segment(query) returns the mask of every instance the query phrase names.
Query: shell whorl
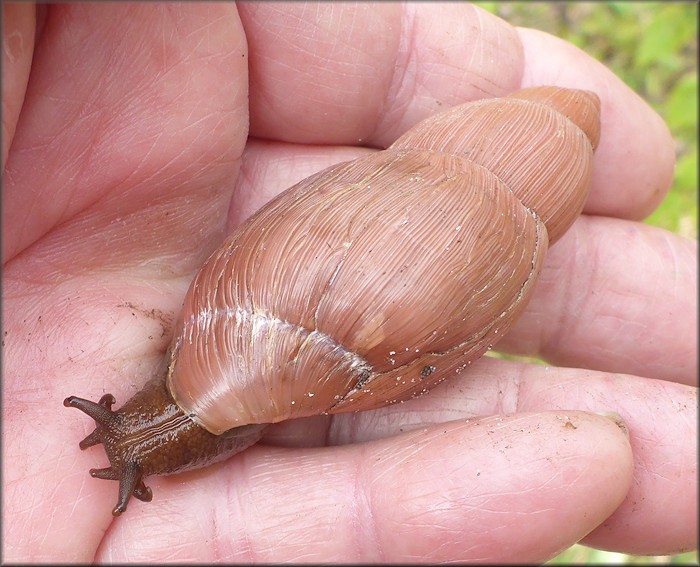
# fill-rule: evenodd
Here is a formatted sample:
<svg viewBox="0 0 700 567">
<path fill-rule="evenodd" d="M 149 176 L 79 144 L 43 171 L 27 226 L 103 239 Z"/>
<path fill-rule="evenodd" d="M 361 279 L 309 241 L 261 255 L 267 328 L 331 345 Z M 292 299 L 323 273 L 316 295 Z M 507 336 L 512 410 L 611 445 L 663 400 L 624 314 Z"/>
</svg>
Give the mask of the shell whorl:
<svg viewBox="0 0 700 567">
<path fill-rule="evenodd" d="M 549 245 L 568 229 L 583 208 L 590 180 L 593 150 L 598 141 L 598 101 L 594 94 L 544 87 L 520 91 L 512 97 L 462 105 L 418 124 L 384 151 L 326 169 L 287 190 L 239 227 L 202 267 L 188 291 L 171 348 L 168 387 L 181 409 L 214 434 L 248 423 L 268 423 L 296 417 L 376 407 L 422 393 L 478 357 L 507 331 L 528 301 Z"/>
</svg>

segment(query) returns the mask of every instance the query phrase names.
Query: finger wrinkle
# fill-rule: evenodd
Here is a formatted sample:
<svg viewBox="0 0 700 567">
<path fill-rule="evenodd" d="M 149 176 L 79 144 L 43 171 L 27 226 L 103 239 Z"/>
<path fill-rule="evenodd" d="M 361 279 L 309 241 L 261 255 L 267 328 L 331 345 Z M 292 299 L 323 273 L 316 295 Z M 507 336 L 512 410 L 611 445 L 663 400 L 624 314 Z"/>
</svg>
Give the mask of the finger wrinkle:
<svg viewBox="0 0 700 567">
<path fill-rule="evenodd" d="M 660 232 L 659 244 L 661 248 L 658 253 L 661 257 L 669 259 L 669 268 L 673 276 L 672 282 L 682 291 L 686 289 L 689 268 L 686 254 L 681 255 L 681 249 L 678 245 L 678 238 L 681 238 L 689 244 L 697 249 L 697 240 L 678 236 L 666 231 Z M 695 270 L 698 267 L 694 266 Z"/>
<path fill-rule="evenodd" d="M 367 132 L 366 139 L 375 140 L 384 128 L 386 123 L 398 124 L 403 123 L 417 91 L 415 82 L 420 66 L 419 53 L 415 41 L 417 34 L 417 24 L 416 15 L 409 3 L 401 11 L 401 16 L 398 21 L 399 28 L 398 32 L 399 42 L 394 58 L 394 63 L 391 73 L 387 78 L 388 87 L 383 94 L 382 102 L 378 106 L 377 121 L 375 119 L 373 128 Z"/>
<path fill-rule="evenodd" d="M 525 365 L 518 365 L 515 369 L 510 378 L 511 378 L 506 387 L 499 390 L 499 395 L 497 399 L 497 406 L 496 413 L 507 414 L 516 413 L 521 410 L 521 401 L 523 397 L 523 389 L 527 382 L 524 375 L 527 368 Z"/>
<path fill-rule="evenodd" d="M 586 222 L 585 217 L 580 217 L 575 222 L 567 234 L 568 247 L 575 252 L 565 259 L 559 271 L 569 276 L 560 280 L 563 290 L 560 296 L 561 307 L 557 320 L 550 325 L 544 325 L 543 330 L 546 334 L 539 350 L 541 353 L 558 352 L 571 342 L 571 336 L 575 336 L 585 322 L 585 318 L 589 312 L 586 303 L 597 300 L 595 291 L 585 295 L 582 303 L 575 301 L 578 296 L 577 289 L 586 289 L 593 290 L 597 289 L 594 285 L 601 277 L 601 267 L 605 265 L 602 247 L 594 247 L 591 262 L 582 262 L 581 258 L 585 259 L 590 251 L 587 242 L 581 238 L 581 233 L 586 231 L 580 225 Z"/>
<path fill-rule="evenodd" d="M 254 484 L 254 474 L 248 453 L 244 452 L 238 456 L 238 466 L 233 474 L 222 466 L 220 473 L 225 477 L 226 495 L 223 506 L 213 506 L 214 512 L 212 520 L 215 529 L 213 540 L 217 545 L 214 549 L 214 562 L 221 561 L 231 561 L 234 556 L 237 562 L 257 563 L 261 560 L 260 551 L 253 548 L 254 534 L 249 533 L 252 527 L 258 525 L 255 520 L 261 518 L 261 511 L 258 507 L 256 499 L 248 497 Z M 241 518 L 249 518 L 253 521 L 246 522 L 235 521 Z M 224 551 L 221 547 L 222 542 L 227 544 Z M 235 548 L 231 549 L 231 543 L 235 544 Z M 229 508 L 228 503 L 235 505 Z"/>
<path fill-rule="evenodd" d="M 378 479 L 367 465 L 371 456 L 370 451 L 364 450 L 359 453 L 355 459 L 353 492 L 350 510 L 350 520 L 351 530 L 356 535 L 352 538 L 355 545 L 355 560 L 359 562 L 368 560 L 382 562 L 386 559 L 380 536 L 374 509 L 372 494 Z"/>
<path fill-rule="evenodd" d="M 203 22 L 201 26 L 188 28 L 184 35 L 179 24 L 180 18 L 178 17 L 180 8 L 178 6 L 178 15 L 172 17 L 172 11 L 168 9 L 167 14 L 171 15 L 172 27 L 173 32 L 181 34 L 183 38 L 188 39 L 193 36 L 201 34 L 202 36 L 198 43 L 194 47 L 198 47 L 206 41 L 208 46 L 211 48 L 212 38 L 211 30 L 219 27 L 222 22 L 231 19 L 229 15 L 222 12 L 220 16 L 216 17 L 211 17 L 211 10 L 201 18 Z M 163 26 L 164 33 L 168 28 Z M 170 8 L 168 5 L 166 8 Z"/>
<path fill-rule="evenodd" d="M 470 53 L 469 61 L 465 67 L 464 73 L 468 76 L 473 74 L 467 70 L 475 68 L 482 68 L 484 63 L 491 63 L 486 56 L 488 49 L 485 41 L 474 41 Z M 476 19 L 476 24 L 474 27 L 474 35 L 481 40 L 489 37 L 483 31 L 486 25 L 482 12 L 474 7 L 473 12 Z M 494 96 L 495 89 L 491 91 L 485 89 L 479 84 L 484 82 L 485 77 L 481 76 L 477 76 L 472 78 L 469 82 L 471 86 L 483 94 L 489 96 Z M 501 43 L 500 39 L 501 33 L 495 35 L 496 39 L 496 50 L 500 47 Z M 487 81 L 487 84 L 494 86 L 496 81 Z"/>
</svg>

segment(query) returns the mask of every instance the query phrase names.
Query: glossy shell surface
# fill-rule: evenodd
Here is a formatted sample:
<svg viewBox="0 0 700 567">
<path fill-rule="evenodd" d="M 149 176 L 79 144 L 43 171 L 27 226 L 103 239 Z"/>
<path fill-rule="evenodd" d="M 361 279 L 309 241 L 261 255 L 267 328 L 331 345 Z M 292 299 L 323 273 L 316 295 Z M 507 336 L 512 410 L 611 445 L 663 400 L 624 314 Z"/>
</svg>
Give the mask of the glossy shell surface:
<svg viewBox="0 0 700 567">
<path fill-rule="evenodd" d="M 269 423 L 323 413 L 370 409 L 420 394 L 444 379 L 461 371 L 506 333 L 528 301 L 549 245 L 564 233 L 580 213 L 588 193 L 594 149 L 598 142 L 599 104 L 594 94 L 564 89 L 544 88 L 519 91 L 512 97 L 486 100 L 457 107 L 418 124 L 388 149 L 328 169 L 302 181 L 269 203 L 231 234 L 200 270 L 189 287 L 170 350 L 168 387 L 179 406 L 213 434 L 250 423 Z"/>
</svg>

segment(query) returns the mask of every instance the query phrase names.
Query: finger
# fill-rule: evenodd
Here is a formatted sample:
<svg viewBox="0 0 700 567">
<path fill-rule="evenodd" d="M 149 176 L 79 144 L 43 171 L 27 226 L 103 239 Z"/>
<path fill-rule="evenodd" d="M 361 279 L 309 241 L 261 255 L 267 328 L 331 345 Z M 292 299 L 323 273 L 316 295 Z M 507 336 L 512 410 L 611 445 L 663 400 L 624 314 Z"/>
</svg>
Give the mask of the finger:
<svg viewBox="0 0 700 567">
<path fill-rule="evenodd" d="M 536 43 L 530 33 L 516 32 L 510 25 L 474 6 L 466 4 L 407 4 L 399 6 L 383 5 L 379 14 L 374 6 L 344 4 L 321 7 L 314 5 L 243 4 L 240 9 L 251 49 L 251 131 L 254 136 L 294 142 L 355 145 L 385 147 L 421 119 L 454 105 L 485 97 L 500 96 L 527 84 L 550 84 L 591 88 L 602 100 L 602 143 L 597 153 L 595 173 L 586 212 L 625 218 L 641 218 L 655 208 L 668 190 L 673 175 L 674 147 L 668 131 L 660 117 L 606 68 L 581 51 L 553 38 Z M 528 41 L 524 59 L 521 38 Z M 551 60 L 556 64 L 547 72 Z"/>
<path fill-rule="evenodd" d="M 534 294 L 524 313 L 497 348 L 516 354 L 540 356 L 558 365 L 582 367 L 612 372 L 618 372 L 697 385 L 698 353 L 697 242 L 639 223 L 602 217 L 583 216 L 574 225 L 569 233 L 550 250 Z"/>
<path fill-rule="evenodd" d="M 417 399 L 372 411 L 334 416 L 330 430 L 315 434 L 315 438 L 330 444 L 360 443 L 426 427 L 449 420 L 467 419 L 473 416 L 570 409 L 593 412 L 615 412 L 622 416 L 629 430 L 634 458 L 634 481 L 624 502 L 602 526 L 587 537 L 588 544 L 624 553 L 659 555 L 697 549 L 697 389 L 676 383 L 579 369 L 547 367 L 517 363 L 486 357 L 471 365 L 469 372 L 454 377 Z M 286 445 L 292 445 L 293 430 L 276 433 Z M 275 443 L 277 437 L 269 435 L 265 442 Z M 292 428 L 304 425 L 291 423 L 285 427 Z"/>
<path fill-rule="evenodd" d="M 497 18 L 471 5 L 439 4 L 424 5 L 402 4 L 294 4 L 245 3 L 239 8 L 248 39 L 251 57 L 251 134 L 264 138 L 306 143 L 387 145 L 417 121 L 435 112 L 467 100 L 504 94 L 517 88 L 522 70 L 522 50 L 514 29 Z M 491 63 L 499 55 L 498 67 Z"/>
<path fill-rule="evenodd" d="M 242 162 L 241 171 L 234 188 L 228 220 L 228 232 L 232 231 L 266 203 L 289 187 L 324 168 L 337 163 L 354 159 L 375 150 L 345 146 L 305 146 L 251 139 L 247 143 Z"/>
<path fill-rule="evenodd" d="M 13 141 L 4 176 L 4 257 L 6 261 L 55 228 L 51 241 L 32 251 L 41 265 L 49 265 L 54 272 L 88 261 L 93 269 L 108 264 L 113 268 L 160 259 L 150 265 L 161 273 L 164 266 L 173 271 L 192 269 L 162 260 L 178 255 L 197 265 L 221 237 L 225 213 L 230 195 L 225 186 L 236 173 L 247 131 L 246 44 L 234 5 L 225 3 L 100 5 L 79 3 L 48 6 L 45 31 L 38 41 L 20 126 Z"/>
<path fill-rule="evenodd" d="M 8 3 L 3 8 L 2 103 L 2 165 L 4 170 L 9 147 L 11 146 L 17 122 L 23 103 L 33 55 L 36 17 L 34 3 L 20 3 L 16 4 Z"/>
<path fill-rule="evenodd" d="M 128 521 L 116 522 L 98 556 L 97 561 L 143 561 L 166 558 L 177 561 L 272 562 L 289 561 L 318 562 L 513 561 L 544 561 L 577 540 L 608 516 L 624 497 L 631 480 L 631 453 L 626 436 L 611 419 L 577 412 L 552 412 L 454 422 L 363 445 L 302 451 L 256 448 L 206 474 L 188 475 L 188 483 L 160 478 L 154 486 L 155 498 L 151 504 L 134 506 Z M 161 528 L 150 537 L 134 540 L 133 534 L 158 521 Z"/>
</svg>

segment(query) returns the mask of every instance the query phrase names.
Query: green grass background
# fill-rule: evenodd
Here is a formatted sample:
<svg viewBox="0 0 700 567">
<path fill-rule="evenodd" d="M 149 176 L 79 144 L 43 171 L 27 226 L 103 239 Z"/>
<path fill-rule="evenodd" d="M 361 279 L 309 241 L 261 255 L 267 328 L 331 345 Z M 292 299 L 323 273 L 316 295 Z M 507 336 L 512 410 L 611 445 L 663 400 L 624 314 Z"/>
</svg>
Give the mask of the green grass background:
<svg viewBox="0 0 700 567">
<path fill-rule="evenodd" d="M 540 29 L 569 41 L 606 65 L 643 98 L 664 118 L 674 136 L 677 161 L 673 186 L 664 202 L 645 222 L 696 240 L 698 235 L 697 78 L 697 35 L 698 5 L 693 2 L 475 2 L 481 7 L 501 17 L 513 25 Z M 549 562 L 553 564 L 698 564 L 698 551 L 670 556 L 634 556 L 597 550 L 576 544 Z"/>
</svg>

